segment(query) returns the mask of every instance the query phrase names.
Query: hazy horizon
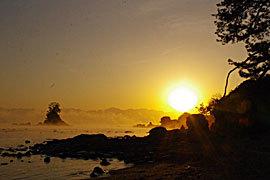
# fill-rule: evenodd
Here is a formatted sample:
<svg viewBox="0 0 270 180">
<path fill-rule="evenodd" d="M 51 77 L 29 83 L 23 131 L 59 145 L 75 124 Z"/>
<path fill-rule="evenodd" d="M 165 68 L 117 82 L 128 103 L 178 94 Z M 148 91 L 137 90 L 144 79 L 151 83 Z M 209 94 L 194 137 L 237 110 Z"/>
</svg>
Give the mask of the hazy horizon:
<svg viewBox="0 0 270 180">
<path fill-rule="evenodd" d="M 154 124 L 159 124 L 161 117 L 165 116 L 169 116 L 173 118 L 177 118 L 182 114 L 180 113 L 158 111 L 149 109 L 121 109 L 112 107 L 112 108 L 93 110 L 87 110 L 72 108 L 63 108 L 60 114 L 61 119 L 71 126 L 83 126 L 88 127 L 90 126 L 98 128 L 98 127 L 123 126 L 131 126 L 138 124 L 148 124 L 150 121 Z M 45 119 L 47 110 L 40 110 L 32 108 L 0 108 L 0 123 L 9 125 L 16 124 L 31 123 L 31 125 L 36 125 L 40 122 L 43 122 Z"/>
<path fill-rule="evenodd" d="M 190 88 L 198 95 L 198 104 L 209 99 L 213 95 L 223 93 L 226 74 L 232 67 L 227 64 L 228 57 L 240 61 L 246 56 L 245 48 L 240 44 L 223 46 L 216 42 L 214 19 L 211 15 L 216 12 L 216 4 L 219 0 L 197 0 L 193 1 L 183 0 L 127 1 L 122 0 L 112 1 L 71 1 L 67 0 L 54 2 L 48 1 L 10 1 L 2 0 L 0 8 L 0 32 L 2 39 L 0 45 L 0 95 L 1 99 L 0 107 L 11 108 L 33 108 L 46 110 L 49 102 L 59 102 L 63 108 L 70 107 L 81 109 L 105 109 L 111 107 L 118 107 L 122 109 L 133 109 L 144 108 L 158 110 L 167 112 L 174 111 L 168 104 L 168 95 L 175 87 L 182 86 Z M 230 79 L 229 90 L 235 87 L 243 80 L 235 72 Z"/>
</svg>

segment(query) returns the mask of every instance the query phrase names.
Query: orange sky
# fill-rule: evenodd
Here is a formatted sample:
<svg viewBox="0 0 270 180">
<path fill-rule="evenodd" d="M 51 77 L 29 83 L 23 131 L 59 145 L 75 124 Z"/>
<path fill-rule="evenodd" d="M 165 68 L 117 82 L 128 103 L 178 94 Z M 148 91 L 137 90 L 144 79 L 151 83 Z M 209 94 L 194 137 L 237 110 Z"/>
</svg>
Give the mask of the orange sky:
<svg viewBox="0 0 270 180">
<path fill-rule="evenodd" d="M 213 95 L 218 93 L 222 94 L 226 75 L 231 68 L 227 63 L 227 59 L 241 60 L 245 58 L 246 54 L 243 44 L 223 46 L 215 41 L 216 37 L 214 34 L 215 28 L 211 14 L 216 12 L 216 6 L 217 0 L 139 0 L 135 1 L 127 0 L 116 0 L 112 1 L 102 0 L 83 1 L 79 0 L 73 1 L 64 0 L 55 2 L 49 1 L 11 1 L 7 0 L 0 3 L 0 33 L 1 37 L 0 48 L 0 107 L 16 108 L 20 107 L 46 109 L 49 102 L 56 101 L 64 107 L 86 109 L 99 109 L 111 107 L 128 108 L 145 108 L 166 111 L 172 111 L 167 102 L 167 95 L 173 88 L 184 84 L 191 87 L 199 96 L 200 101 L 206 100 Z M 233 88 L 242 81 L 235 72 L 230 80 L 229 89 Z"/>
</svg>

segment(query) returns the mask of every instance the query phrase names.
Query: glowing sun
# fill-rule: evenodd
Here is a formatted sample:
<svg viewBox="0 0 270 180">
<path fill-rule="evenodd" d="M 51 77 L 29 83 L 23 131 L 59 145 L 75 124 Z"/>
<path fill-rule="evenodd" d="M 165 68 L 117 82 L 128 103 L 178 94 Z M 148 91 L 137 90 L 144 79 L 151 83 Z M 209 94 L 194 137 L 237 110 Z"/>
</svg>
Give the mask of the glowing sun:
<svg viewBox="0 0 270 180">
<path fill-rule="evenodd" d="M 194 108 L 197 102 L 197 97 L 195 93 L 189 89 L 187 88 L 180 88 L 176 89 L 169 94 L 168 101 L 170 106 L 176 110 L 181 112 L 185 112 L 190 110 L 190 109 Z"/>
</svg>

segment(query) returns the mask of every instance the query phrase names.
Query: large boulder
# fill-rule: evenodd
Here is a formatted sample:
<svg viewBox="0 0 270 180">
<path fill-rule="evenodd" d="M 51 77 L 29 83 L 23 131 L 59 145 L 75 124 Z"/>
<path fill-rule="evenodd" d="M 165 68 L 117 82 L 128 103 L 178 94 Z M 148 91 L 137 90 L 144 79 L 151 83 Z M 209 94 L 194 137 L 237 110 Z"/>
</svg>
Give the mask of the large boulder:
<svg viewBox="0 0 270 180">
<path fill-rule="evenodd" d="M 167 131 L 166 128 L 162 127 L 156 127 L 152 129 L 149 131 L 149 136 L 150 138 L 154 138 L 158 139 L 162 138 L 166 135 Z"/>
<path fill-rule="evenodd" d="M 221 99 L 218 102 L 213 109 L 212 113 L 215 117 L 215 122 L 212 128 L 217 132 L 225 134 L 230 134 L 234 133 L 245 132 L 246 130 L 257 129 L 258 127 L 266 129 L 270 127 L 270 77 L 268 76 L 259 80 L 247 80 L 240 84 L 237 88 Z"/>
<path fill-rule="evenodd" d="M 189 131 L 194 132 L 207 132 L 209 130 L 208 125 L 208 121 L 205 119 L 204 115 L 200 114 L 193 114 L 187 117 L 187 123 L 186 121 Z"/>
</svg>

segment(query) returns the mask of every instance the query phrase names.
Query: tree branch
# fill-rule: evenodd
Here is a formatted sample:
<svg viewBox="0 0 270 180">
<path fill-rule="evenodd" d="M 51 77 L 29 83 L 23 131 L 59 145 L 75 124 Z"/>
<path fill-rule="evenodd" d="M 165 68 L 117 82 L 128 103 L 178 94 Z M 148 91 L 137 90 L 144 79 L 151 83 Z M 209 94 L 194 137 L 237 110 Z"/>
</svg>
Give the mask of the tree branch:
<svg viewBox="0 0 270 180">
<path fill-rule="evenodd" d="M 223 98 L 224 96 L 225 98 L 227 89 L 229 77 L 231 73 L 237 69 L 238 68 L 236 65 L 236 67 L 229 71 L 228 75 L 227 73 L 225 88 Z"/>
<path fill-rule="evenodd" d="M 226 80 L 225 86 L 224 93 L 223 97 L 225 97 L 227 92 L 227 89 L 229 78 L 232 72 L 236 70 L 236 69 L 240 67 L 240 65 L 239 65 L 235 67 L 231 70 L 229 72 L 227 75 Z M 257 54 L 259 53 L 257 52 L 256 52 L 252 54 L 244 61 L 240 63 L 243 64 L 250 60 L 252 58 Z"/>
</svg>

